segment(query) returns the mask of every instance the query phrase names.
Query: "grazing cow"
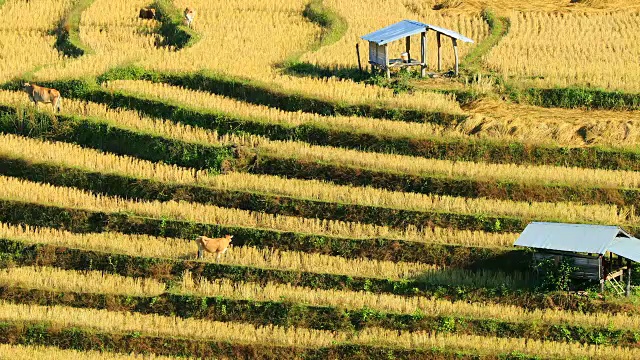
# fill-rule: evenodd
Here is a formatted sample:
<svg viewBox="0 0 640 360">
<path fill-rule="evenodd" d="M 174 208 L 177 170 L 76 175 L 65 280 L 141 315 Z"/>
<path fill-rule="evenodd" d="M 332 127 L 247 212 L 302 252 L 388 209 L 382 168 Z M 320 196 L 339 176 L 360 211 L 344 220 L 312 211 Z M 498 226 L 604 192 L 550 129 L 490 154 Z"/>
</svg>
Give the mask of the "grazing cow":
<svg viewBox="0 0 640 360">
<path fill-rule="evenodd" d="M 193 23 L 195 19 L 196 13 L 196 11 L 192 9 L 187 7 L 184 11 L 184 18 L 185 16 L 184 22 L 188 27 L 192 28 L 194 27 Z"/>
<path fill-rule="evenodd" d="M 139 14 L 139 18 L 144 19 L 154 19 L 156 14 L 156 10 L 152 8 L 141 8 Z"/>
<path fill-rule="evenodd" d="M 217 253 L 216 262 L 218 262 L 221 255 L 226 252 L 232 240 L 233 235 L 227 235 L 222 238 L 209 238 L 205 236 L 199 236 L 195 239 L 198 246 L 198 259 L 203 258 L 205 250 L 210 253 Z"/>
<path fill-rule="evenodd" d="M 54 109 L 60 112 L 61 110 L 61 102 L 62 98 L 60 94 L 56 89 L 48 88 L 36 85 L 33 85 L 27 82 L 23 84 L 23 89 L 28 95 L 30 100 L 33 101 L 37 109 L 37 107 L 39 102 L 47 103 L 51 103 Z"/>
</svg>

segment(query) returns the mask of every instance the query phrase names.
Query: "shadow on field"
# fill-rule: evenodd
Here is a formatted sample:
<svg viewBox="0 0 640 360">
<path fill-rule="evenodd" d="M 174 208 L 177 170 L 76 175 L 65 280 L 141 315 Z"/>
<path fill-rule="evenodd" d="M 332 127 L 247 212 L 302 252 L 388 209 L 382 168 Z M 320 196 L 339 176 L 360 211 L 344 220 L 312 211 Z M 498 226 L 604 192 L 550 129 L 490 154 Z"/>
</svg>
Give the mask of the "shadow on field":
<svg viewBox="0 0 640 360">
<path fill-rule="evenodd" d="M 332 68 L 304 62 L 297 62 L 284 65 L 284 73 L 288 75 L 300 77 L 329 78 L 334 77 L 339 79 L 350 80 L 357 82 L 365 81 L 372 78 L 374 75 L 366 71 L 361 71 L 355 67 L 350 67 Z"/>
<path fill-rule="evenodd" d="M 510 291 L 521 289 L 532 288 L 535 284 L 534 278 L 531 266 L 531 256 L 528 252 L 510 251 L 491 257 L 480 259 L 463 267 L 440 267 L 414 275 L 410 280 L 423 284 L 427 287 L 436 287 L 440 286 L 448 288 L 448 292 L 456 288 L 461 292 L 471 289 L 498 289 L 502 291 Z"/>
</svg>

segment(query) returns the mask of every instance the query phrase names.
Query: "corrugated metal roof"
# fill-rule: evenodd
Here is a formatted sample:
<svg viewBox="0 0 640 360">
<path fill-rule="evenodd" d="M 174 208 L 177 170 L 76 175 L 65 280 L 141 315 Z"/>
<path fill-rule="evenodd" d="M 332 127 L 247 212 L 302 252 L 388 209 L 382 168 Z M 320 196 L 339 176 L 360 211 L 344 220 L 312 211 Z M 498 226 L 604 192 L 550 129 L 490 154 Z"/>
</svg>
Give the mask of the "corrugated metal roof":
<svg viewBox="0 0 640 360">
<path fill-rule="evenodd" d="M 414 35 L 423 32 L 428 28 L 440 32 L 445 35 L 466 42 L 472 42 L 474 41 L 454 31 L 412 20 L 403 20 L 399 22 L 386 27 L 363 36 L 361 38 L 365 40 L 377 43 L 378 45 L 382 45 L 404 38 L 404 37 Z"/>
<path fill-rule="evenodd" d="M 447 29 L 433 25 L 429 24 L 427 24 L 430 29 L 441 33 L 447 36 L 469 43 L 473 43 L 475 42 L 471 39 L 463 35 L 452 30 Z"/>
<path fill-rule="evenodd" d="M 636 262 L 640 262 L 640 239 L 633 237 L 630 238 L 618 238 L 614 240 L 607 250 L 615 254 L 632 260 Z"/>
<path fill-rule="evenodd" d="M 383 45 L 390 42 L 426 31 L 427 25 L 420 22 L 409 20 L 403 20 L 399 22 L 373 32 L 361 37 L 365 40 L 374 42 L 379 45 Z"/>
<path fill-rule="evenodd" d="M 617 226 L 594 225 L 584 224 L 574 224 L 539 222 L 531 222 L 524 230 L 513 245 L 544 249 L 577 252 L 604 254 L 617 237 L 628 238 L 633 237 Z"/>
</svg>

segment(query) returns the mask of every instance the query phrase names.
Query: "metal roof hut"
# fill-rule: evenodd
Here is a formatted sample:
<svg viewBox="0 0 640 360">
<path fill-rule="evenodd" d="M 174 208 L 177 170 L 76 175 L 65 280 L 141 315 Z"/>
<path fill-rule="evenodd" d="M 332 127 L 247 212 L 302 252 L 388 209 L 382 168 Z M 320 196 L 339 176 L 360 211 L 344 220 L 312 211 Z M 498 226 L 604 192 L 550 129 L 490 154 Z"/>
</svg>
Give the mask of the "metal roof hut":
<svg viewBox="0 0 640 360">
<path fill-rule="evenodd" d="M 618 226 L 537 222 L 532 222 L 524 230 L 514 244 L 516 246 L 535 248 L 534 261 L 541 261 L 547 259 L 552 259 L 557 263 L 564 258 L 572 259 L 578 270 L 571 275 L 575 278 L 592 280 L 600 282 L 603 291 L 605 281 L 609 281 L 619 294 L 624 293 L 629 297 L 631 278 L 631 261 L 640 262 L 640 239 L 635 238 Z M 622 286 L 625 269 L 627 273 L 626 290 Z M 609 252 L 609 260 L 605 259 Z M 622 265 L 626 258 L 626 266 Z M 612 258 L 615 253 L 616 259 Z M 616 279 L 620 277 L 620 282 Z"/>
<path fill-rule="evenodd" d="M 423 78 L 426 74 L 427 62 L 427 32 L 431 30 L 435 31 L 437 40 L 438 50 L 438 71 L 441 71 L 442 58 L 441 43 L 441 36 L 443 35 L 452 39 L 455 59 L 455 74 L 458 75 L 459 71 L 458 40 L 469 43 L 474 41 L 454 31 L 429 24 L 411 20 L 403 20 L 399 22 L 386 27 L 361 37 L 363 39 L 369 42 L 369 62 L 373 68 L 378 67 L 386 71 L 387 77 L 390 77 L 390 68 L 396 67 L 421 66 L 421 74 Z M 406 59 L 390 58 L 388 44 L 403 38 L 406 38 Z M 417 34 L 421 34 L 421 57 L 420 61 L 411 58 L 410 37 Z"/>
</svg>

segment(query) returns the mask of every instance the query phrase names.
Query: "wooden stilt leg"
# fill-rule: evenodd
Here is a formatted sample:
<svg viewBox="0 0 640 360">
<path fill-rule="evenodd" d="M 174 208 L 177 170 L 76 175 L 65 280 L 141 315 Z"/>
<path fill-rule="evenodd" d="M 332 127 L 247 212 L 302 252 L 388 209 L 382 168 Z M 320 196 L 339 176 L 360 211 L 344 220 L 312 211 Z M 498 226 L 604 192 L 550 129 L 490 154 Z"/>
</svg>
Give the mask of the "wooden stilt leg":
<svg viewBox="0 0 640 360">
<path fill-rule="evenodd" d="M 384 45 L 385 61 L 386 78 L 390 78 L 390 69 L 389 64 L 390 66 L 389 59 L 389 52 L 388 45 Z"/>
<path fill-rule="evenodd" d="M 627 280 L 625 293 L 626 297 L 629 297 L 631 292 L 631 270 L 632 264 L 631 260 L 627 259 Z"/>
<path fill-rule="evenodd" d="M 453 43 L 455 60 L 455 75 L 458 76 L 459 74 L 459 57 L 458 52 L 457 41 L 456 39 L 452 39 Z"/>
<path fill-rule="evenodd" d="M 425 77 L 426 75 L 427 61 L 427 39 L 426 35 L 427 35 L 426 31 L 422 33 L 421 34 L 421 77 Z"/>
<path fill-rule="evenodd" d="M 441 34 L 439 33 L 437 33 L 437 57 L 438 57 L 437 62 L 437 69 L 439 73 L 441 71 L 442 61 L 441 42 Z"/>
</svg>

